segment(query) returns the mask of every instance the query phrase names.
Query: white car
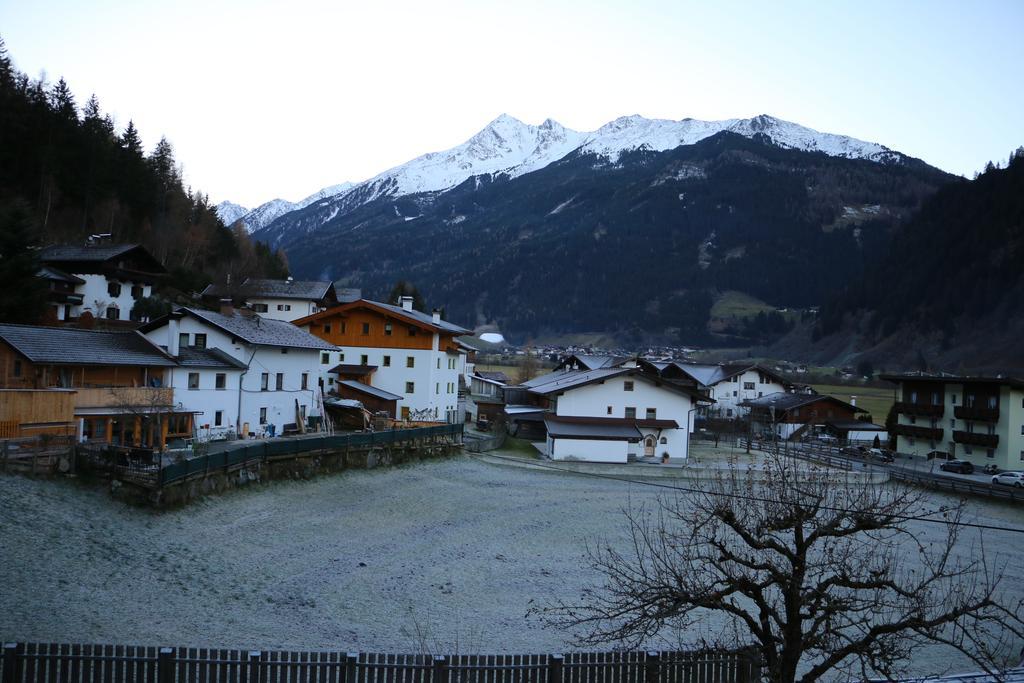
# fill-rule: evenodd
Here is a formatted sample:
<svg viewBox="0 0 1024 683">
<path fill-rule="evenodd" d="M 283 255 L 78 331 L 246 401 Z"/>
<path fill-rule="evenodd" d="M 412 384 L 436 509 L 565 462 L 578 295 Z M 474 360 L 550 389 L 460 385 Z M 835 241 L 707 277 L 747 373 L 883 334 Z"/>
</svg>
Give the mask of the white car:
<svg viewBox="0 0 1024 683">
<path fill-rule="evenodd" d="M 1006 471 L 998 474 L 992 477 L 992 484 L 1010 485 L 1019 488 L 1024 487 L 1024 472 L 1016 471 Z"/>
</svg>

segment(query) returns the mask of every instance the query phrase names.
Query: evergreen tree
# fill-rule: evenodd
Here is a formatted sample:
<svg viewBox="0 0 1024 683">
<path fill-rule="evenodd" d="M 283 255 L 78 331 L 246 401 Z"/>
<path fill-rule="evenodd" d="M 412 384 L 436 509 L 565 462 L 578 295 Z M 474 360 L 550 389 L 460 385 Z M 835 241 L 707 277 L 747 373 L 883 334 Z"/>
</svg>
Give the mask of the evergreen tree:
<svg viewBox="0 0 1024 683">
<path fill-rule="evenodd" d="M 390 292 L 388 298 L 385 303 L 397 305 L 400 297 L 405 296 L 411 296 L 413 299 L 413 309 L 426 313 L 426 304 L 421 294 L 415 285 L 405 280 L 399 280 Z"/>
<path fill-rule="evenodd" d="M 143 154 L 142 142 L 137 130 L 134 125 L 133 121 L 129 120 L 128 124 L 120 139 L 120 144 L 123 149 L 135 156 L 141 158 Z"/>
<path fill-rule="evenodd" d="M 0 289 L 0 322 L 37 323 L 46 309 L 46 292 L 44 281 L 37 277 L 39 266 L 36 249 L 36 240 L 31 211 L 25 203 L 18 200 L 7 200 L 0 203 L 0 281 L 8 285 Z"/>
<path fill-rule="evenodd" d="M 50 93 L 50 106 L 54 113 L 60 121 L 69 122 L 78 122 L 77 108 L 75 104 L 74 98 L 65 80 L 62 77 L 53 87 Z"/>
</svg>

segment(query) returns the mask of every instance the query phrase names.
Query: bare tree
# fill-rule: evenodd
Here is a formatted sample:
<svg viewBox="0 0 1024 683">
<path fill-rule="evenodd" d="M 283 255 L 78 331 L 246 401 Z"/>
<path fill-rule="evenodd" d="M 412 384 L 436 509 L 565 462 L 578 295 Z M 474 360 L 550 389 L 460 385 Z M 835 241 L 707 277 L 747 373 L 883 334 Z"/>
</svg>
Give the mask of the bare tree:
<svg viewBox="0 0 1024 683">
<path fill-rule="evenodd" d="M 655 508 L 626 511 L 632 543 L 624 553 L 605 543 L 587 553 L 602 582 L 585 589 L 578 603 L 558 603 L 539 611 L 546 623 L 577 632 L 577 644 L 621 643 L 633 648 L 671 632 L 715 646 L 733 648 L 744 639 L 758 650 L 767 676 L 774 682 L 815 681 L 830 672 L 853 673 L 865 677 L 898 675 L 921 644 L 938 643 L 958 650 L 991 673 L 1018 652 L 1024 633 L 1020 600 L 1010 601 L 1001 584 L 1002 567 L 987 558 L 983 547 L 961 543 L 963 505 L 930 513 L 945 524 L 923 524 L 927 495 L 901 485 L 870 485 L 845 474 L 770 455 L 760 479 L 735 467 L 701 486 L 698 492 L 660 499 Z"/>
<path fill-rule="evenodd" d="M 532 346 L 528 344 L 524 351 L 524 354 L 518 365 L 517 374 L 517 382 L 521 384 L 537 376 L 539 369 L 539 363 Z"/>
</svg>

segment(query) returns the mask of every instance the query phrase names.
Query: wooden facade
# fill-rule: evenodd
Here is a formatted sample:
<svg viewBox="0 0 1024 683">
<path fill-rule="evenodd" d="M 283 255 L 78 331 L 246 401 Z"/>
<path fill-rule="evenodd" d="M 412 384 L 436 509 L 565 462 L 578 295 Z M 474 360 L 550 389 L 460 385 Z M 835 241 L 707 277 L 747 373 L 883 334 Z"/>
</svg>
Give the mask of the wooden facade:
<svg viewBox="0 0 1024 683">
<path fill-rule="evenodd" d="M 307 318 L 295 321 L 298 326 L 308 326 L 309 332 L 330 343 L 338 346 L 427 350 L 433 349 L 433 335 L 436 331 L 432 326 L 416 321 L 363 301 L 341 305 Z M 439 350 L 452 349 L 452 353 L 458 353 L 458 348 L 452 333 L 439 332 Z"/>
<path fill-rule="evenodd" d="M 33 436 L 44 434 L 65 435 L 74 435 L 76 427 L 74 413 L 76 392 L 71 390 L 0 389 L 0 438 L 13 438 Z"/>
</svg>

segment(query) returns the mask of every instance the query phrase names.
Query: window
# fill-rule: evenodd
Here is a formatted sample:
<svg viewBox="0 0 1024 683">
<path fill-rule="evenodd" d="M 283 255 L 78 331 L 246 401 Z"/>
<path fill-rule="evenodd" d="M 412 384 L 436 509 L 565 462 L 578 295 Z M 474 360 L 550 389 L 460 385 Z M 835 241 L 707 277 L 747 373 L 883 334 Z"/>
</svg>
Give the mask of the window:
<svg viewBox="0 0 1024 683">
<path fill-rule="evenodd" d="M 410 394 L 414 393 L 415 389 L 414 386 L 414 382 L 408 381 L 405 384 L 405 393 Z"/>
<path fill-rule="evenodd" d="M 385 336 L 391 336 L 392 334 L 392 323 L 390 322 L 386 322 L 384 326 L 384 332 Z"/>
<path fill-rule="evenodd" d="M 330 334 L 331 332 L 331 325 L 329 324 L 324 324 L 323 327 L 323 333 L 326 334 Z"/>
<path fill-rule="evenodd" d="M 629 380 L 625 381 L 624 382 L 623 387 L 625 392 L 626 391 L 634 391 L 634 382 Z"/>
<path fill-rule="evenodd" d="M 726 417 L 729 418 L 733 417 L 733 409 L 729 408 L 726 412 Z"/>
<path fill-rule="evenodd" d="M 278 304 L 277 306 L 277 310 L 280 311 L 289 311 L 292 309 L 291 308 L 290 304 Z"/>
<path fill-rule="evenodd" d="M 956 405 L 957 403 L 957 394 L 952 394 L 951 397 L 951 403 L 952 405 Z"/>
<path fill-rule="evenodd" d="M 142 286 L 138 285 L 131 286 L 131 295 L 133 299 L 138 299 L 144 297 L 144 290 Z"/>
<path fill-rule="evenodd" d="M 321 355 L 321 364 L 329 364 L 330 360 L 330 356 L 329 352 L 322 352 Z"/>
<path fill-rule="evenodd" d="M 662 436 L 660 439 L 660 444 L 664 445 L 668 443 L 667 441 L 667 437 Z"/>
<path fill-rule="evenodd" d="M 941 403 L 940 394 L 937 392 L 933 392 L 932 391 L 931 398 L 932 405 L 938 405 Z"/>
<path fill-rule="evenodd" d="M 223 422 L 223 410 L 215 411 L 214 422 L 214 426 L 222 426 Z"/>
<path fill-rule="evenodd" d="M 207 335 L 204 333 L 197 333 L 194 335 L 195 341 L 194 346 L 198 349 L 205 349 L 207 346 Z"/>
<path fill-rule="evenodd" d="M 301 373 L 301 390 L 308 390 L 308 373 Z"/>
<path fill-rule="evenodd" d="M 607 406 L 607 415 L 611 415 L 613 414 L 613 410 L 612 406 Z"/>
<path fill-rule="evenodd" d="M 1022 425 L 1021 428 L 1021 435 L 1024 436 L 1024 425 Z M 16 377 L 18 373 L 16 371 Z M 16 367 L 18 367 L 17 364 Z"/>
<path fill-rule="evenodd" d="M 951 418 L 950 421 L 950 429 L 955 429 L 956 427 L 956 422 L 955 418 Z"/>
<path fill-rule="evenodd" d="M 105 315 L 107 319 L 115 320 L 119 320 L 119 309 L 115 306 L 111 305 L 106 308 Z"/>
<path fill-rule="evenodd" d="M 440 358 L 437 358 L 436 361 L 436 368 L 439 369 L 440 369 Z"/>
<path fill-rule="evenodd" d="M 964 453 L 969 455 L 973 453 L 973 449 L 970 445 L 964 444 Z"/>
<path fill-rule="evenodd" d="M 218 390 L 224 390 L 226 387 L 226 373 L 215 373 L 215 388 Z"/>
<path fill-rule="evenodd" d="M 284 377 L 284 373 L 276 373 L 276 380 L 275 384 L 276 390 L 280 391 L 283 390 Z"/>
<path fill-rule="evenodd" d="M 998 401 L 996 396 L 988 396 L 988 408 L 993 409 L 997 408 Z"/>
<path fill-rule="evenodd" d="M 744 390 L 754 390 L 755 388 L 755 383 L 753 382 L 744 382 L 743 386 Z"/>
<path fill-rule="evenodd" d="M 267 408 L 261 406 L 259 416 L 259 422 L 261 425 L 267 423 Z"/>
<path fill-rule="evenodd" d="M 763 397 L 763 393 L 762 391 L 758 391 L 758 398 L 762 398 Z"/>
<path fill-rule="evenodd" d="M 413 326 L 409 326 L 408 329 L 408 337 L 412 337 L 416 336 L 417 331 L 415 327 Z"/>
<path fill-rule="evenodd" d="M 188 375 L 188 389 L 193 390 L 199 389 L 199 380 L 200 376 L 198 372 L 189 372 Z"/>
<path fill-rule="evenodd" d="M 115 298 L 121 296 L 122 288 L 121 284 L 114 282 L 108 282 L 108 295 Z"/>
<path fill-rule="evenodd" d="M 1020 453 L 1019 461 L 1024 462 L 1024 451 L 1023 449 Z"/>
<path fill-rule="evenodd" d="M 255 303 L 251 305 L 254 312 L 261 313 L 266 313 L 268 310 L 268 305 L 263 303 Z"/>
<path fill-rule="evenodd" d="M 909 420 L 910 424 L 916 424 L 916 416 L 911 415 L 910 417 L 909 415 Z"/>
<path fill-rule="evenodd" d="M 370 323 L 366 322 L 368 323 L 362 323 L 362 335 L 369 335 L 370 333 Z"/>
<path fill-rule="evenodd" d="M 289 350 L 287 347 L 281 347 L 281 354 L 288 354 Z"/>
<path fill-rule="evenodd" d="M 391 363 L 391 359 L 390 355 L 384 355 L 383 358 L 382 363 L 383 367 L 390 367 Z"/>
<path fill-rule="evenodd" d="M 733 397 L 736 397 L 738 394 L 739 393 L 735 390 L 733 390 L 732 393 Z"/>
<path fill-rule="evenodd" d="M 22 377 L 22 364 L 21 360 L 16 359 L 13 363 L 13 377 Z M 1022 427 L 1022 433 L 1024 433 L 1024 427 Z"/>
<path fill-rule="evenodd" d="M 986 457 L 990 459 L 994 458 L 994 449 L 987 449 L 986 453 Z"/>
<path fill-rule="evenodd" d="M 415 358 L 412 356 L 407 356 L 407 360 L 406 365 L 407 368 L 413 368 L 415 363 Z"/>
<path fill-rule="evenodd" d="M 630 419 L 636 419 L 636 407 L 625 407 L 624 414 L 625 418 Z"/>
<path fill-rule="evenodd" d="M 646 413 L 646 419 L 653 420 L 657 419 L 657 413 L 656 408 L 647 408 Z"/>
<path fill-rule="evenodd" d="M 268 391 L 269 385 L 269 373 L 261 373 L 261 391 Z"/>
<path fill-rule="evenodd" d="M 435 394 L 439 394 L 439 383 L 435 383 Z"/>
<path fill-rule="evenodd" d="M 918 395 L 916 391 L 911 391 L 910 394 L 910 398 L 909 402 L 915 404 L 917 403 L 917 401 Z"/>
<path fill-rule="evenodd" d="M 360 357 L 360 364 L 364 366 L 368 365 L 368 355 L 363 353 Z"/>
<path fill-rule="evenodd" d="M 179 347 L 185 347 L 189 346 L 189 333 L 179 333 Z"/>
</svg>

